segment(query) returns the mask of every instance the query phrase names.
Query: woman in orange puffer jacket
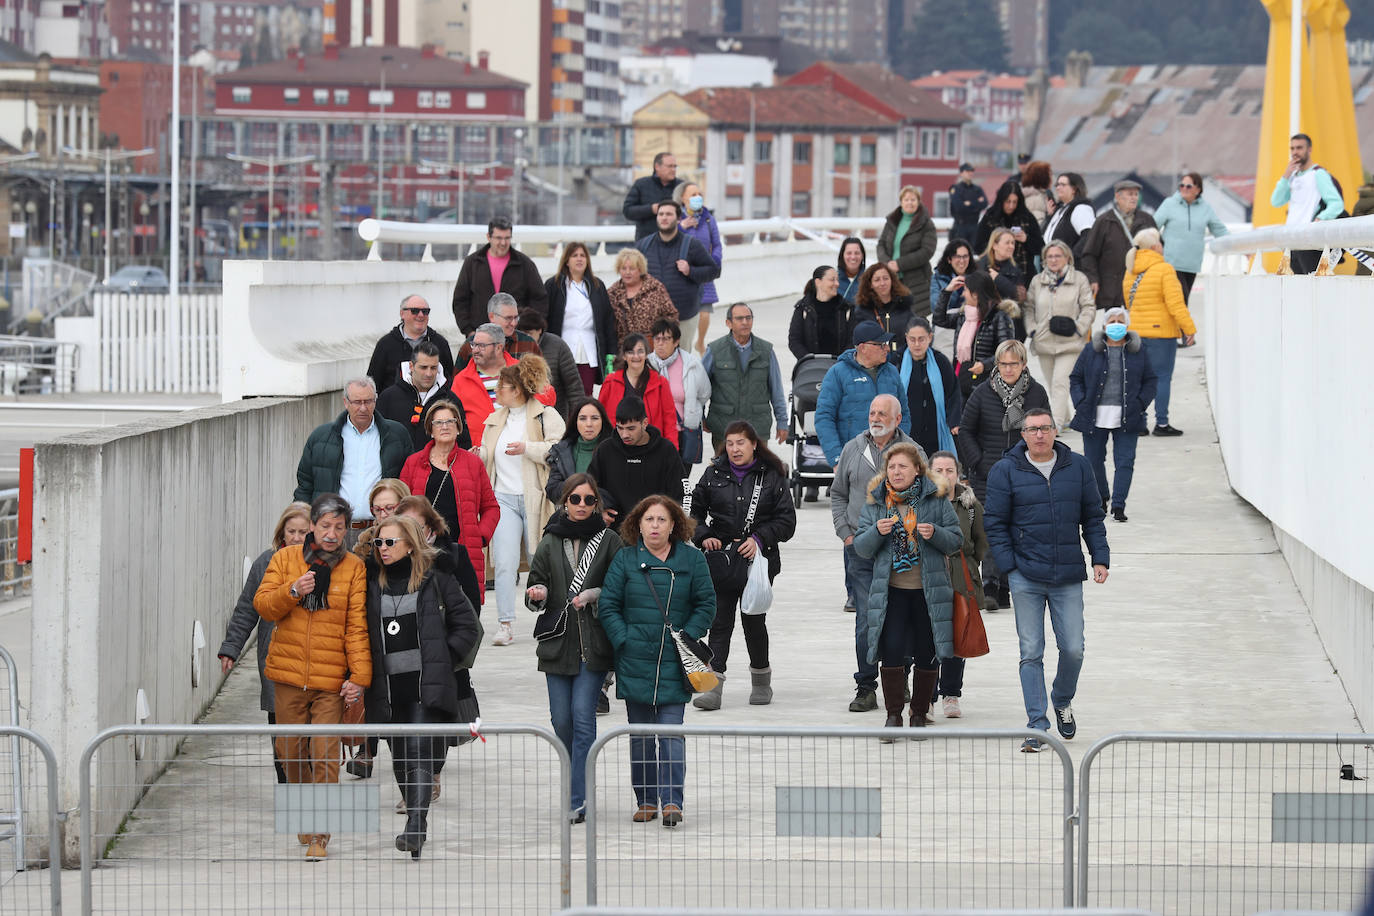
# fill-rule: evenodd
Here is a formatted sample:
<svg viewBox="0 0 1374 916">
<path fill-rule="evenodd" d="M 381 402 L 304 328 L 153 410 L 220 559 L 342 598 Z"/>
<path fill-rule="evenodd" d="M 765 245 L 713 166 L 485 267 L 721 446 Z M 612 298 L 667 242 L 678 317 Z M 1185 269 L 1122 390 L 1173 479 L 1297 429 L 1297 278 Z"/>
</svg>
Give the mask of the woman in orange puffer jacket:
<svg viewBox="0 0 1374 916">
<path fill-rule="evenodd" d="M 1172 375 L 1178 348 L 1191 346 L 1195 343 L 1196 328 L 1184 298 L 1182 286 L 1174 268 L 1164 260 L 1162 239 L 1157 229 L 1140 230 L 1133 239 L 1134 247 L 1126 256 L 1126 273 L 1123 279 L 1123 292 L 1130 319 L 1128 330 L 1137 333 L 1158 379 L 1155 407 L 1154 436 L 1180 436 L 1183 432 L 1169 424 L 1169 407 Z"/>
</svg>

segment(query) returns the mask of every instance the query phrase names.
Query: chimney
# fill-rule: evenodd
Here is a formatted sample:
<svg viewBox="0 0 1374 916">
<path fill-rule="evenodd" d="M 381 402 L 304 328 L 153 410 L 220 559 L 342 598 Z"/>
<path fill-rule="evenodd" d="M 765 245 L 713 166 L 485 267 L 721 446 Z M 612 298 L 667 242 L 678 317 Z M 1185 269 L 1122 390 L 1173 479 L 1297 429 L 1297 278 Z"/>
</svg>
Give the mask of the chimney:
<svg viewBox="0 0 1374 916">
<path fill-rule="evenodd" d="M 431 59 L 435 58 L 435 45 L 431 43 L 426 43 L 421 46 L 421 59 Z"/>
<path fill-rule="evenodd" d="M 305 56 L 298 48 L 294 53 L 296 64 L 296 70 L 301 73 L 305 72 L 306 64 Z"/>
<path fill-rule="evenodd" d="M 480 69 L 485 70 L 489 69 L 489 52 L 485 50 L 479 50 L 478 55 L 478 65 Z"/>
<path fill-rule="evenodd" d="M 324 56 L 326 60 L 339 60 L 339 45 L 336 43 L 330 43 L 325 46 L 324 51 Z"/>
<path fill-rule="evenodd" d="M 1085 51 L 1071 52 L 1066 56 L 1065 67 L 1065 75 L 1067 84 L 1073 88 L 1084 88 L 1093 62 L 1092 53 Z"/>
<path fill-rule="evenodd" d="M 472 74 L 472 65 L 470 61 L 464 61 L 464 74 Z"/>
</svg>

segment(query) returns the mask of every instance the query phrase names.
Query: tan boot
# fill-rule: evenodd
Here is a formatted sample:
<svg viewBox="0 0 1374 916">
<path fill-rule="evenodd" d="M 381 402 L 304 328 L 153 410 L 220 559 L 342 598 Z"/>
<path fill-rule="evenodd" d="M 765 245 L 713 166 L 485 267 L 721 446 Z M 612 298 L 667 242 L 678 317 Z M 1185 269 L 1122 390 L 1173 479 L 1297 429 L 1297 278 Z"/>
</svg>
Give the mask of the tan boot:
<svg viewBox="0 0 1374 916">
<path fill-rule="evenodd" d="M 317 834 L 312 837 L 306 855 L 307 861 L 313 861 L 322 860 L 327 857 L 326 847 L 329 840 L 329 835 L 325 834 Z"/>
</svg>

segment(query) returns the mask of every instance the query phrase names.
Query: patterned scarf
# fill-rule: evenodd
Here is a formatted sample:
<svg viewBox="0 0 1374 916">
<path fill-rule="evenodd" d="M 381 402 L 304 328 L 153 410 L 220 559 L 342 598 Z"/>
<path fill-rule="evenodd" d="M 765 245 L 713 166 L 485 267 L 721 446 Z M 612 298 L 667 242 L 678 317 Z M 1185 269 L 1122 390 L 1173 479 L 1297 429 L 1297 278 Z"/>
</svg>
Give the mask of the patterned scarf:
<svg viewBox="0 0 1374 916">
<path fill-rule="evenodd" d="M 1010 386 L 1003 380 L 1000 372 L 993 373 L 991 379 L 995 392 L 1001 400 L 1005 411 L 1002 421 L 1002 430 L 1005 432 L 1020 428 L 1024 421 L 1024 396 L 1030 380 L 1029 370 L 1024 370 L 1014 385 Z"/>
<path fill-rule="evenodd" d="M 894 491 L 889 483 L 885 488 L 885 504 L 893 518 L 898 521 L 891 533 L 892 541 L 891 546 L 892 566 L 893 572 L 902 572 L 917 566 L 920 561 L 916 531 L 917 517 L 915 510 L 915 501 L 922 491 L 921 481 L 919 477 L 910 487 L 901 491 Z"/>
</svg>

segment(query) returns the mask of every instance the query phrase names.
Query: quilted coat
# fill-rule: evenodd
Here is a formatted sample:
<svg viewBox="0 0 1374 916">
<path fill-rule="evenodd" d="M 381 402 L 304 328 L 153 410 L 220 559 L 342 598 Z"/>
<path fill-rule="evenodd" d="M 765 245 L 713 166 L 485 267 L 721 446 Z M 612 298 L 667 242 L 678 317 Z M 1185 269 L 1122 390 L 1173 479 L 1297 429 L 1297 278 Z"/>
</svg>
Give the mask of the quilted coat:
<svg viewBox="0 0 1374 916">
<path fill-rule="evenodd" d="M 372 664 L 366 620 L 366 574 L 363 560 L 346 553 L 330 573 L 327 607 L 310 612 L 289 594 L 291 586 L 309 570 L 302 545 L 283 548 L 274 554 L 253 601 L 260 616 L 275 623 L 265 667 L 265 676 L 283 687 L 338 691 L 346 678 L 366 688 L 372 680 Z"/>
</svg>

